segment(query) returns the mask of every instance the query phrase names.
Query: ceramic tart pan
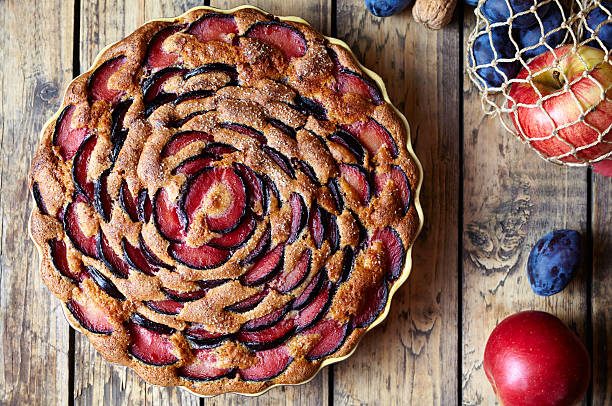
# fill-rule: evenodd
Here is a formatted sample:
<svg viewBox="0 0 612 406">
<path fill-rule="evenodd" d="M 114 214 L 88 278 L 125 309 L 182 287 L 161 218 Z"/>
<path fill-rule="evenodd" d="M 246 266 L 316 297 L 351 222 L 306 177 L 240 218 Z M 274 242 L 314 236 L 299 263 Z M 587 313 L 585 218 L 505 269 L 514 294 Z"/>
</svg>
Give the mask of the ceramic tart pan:
<svg viewBox="0 0 612 406">
<path fill-rule="evenodd" d="M 227 393 L 258 394 L 276 385 L 306 383 L 324 366 L 350 356 L 362 336 L 387 316 L 392 296 L 410 274 L 412 245 L 424 221 L 418 198 L 423 171 L 411 147 L 408 122 L 390 102 L 380 76 L 361 66 L 344 42 L 321 35 L 298 17 L 275 17 L 251 6 L 224 11 L 208 7 L 195 8 L 177 18 L 152 20 L 121 41 L 104 48 L 91 69 L 74 80 L 67 89 L 61 110 L 45 124 L 29 178 L 35 205 L 30 220 L 30 233 L 39 250 L 41 272 L 46 285 L 63 303 L 67 319 L 74 328 L 82 332 L 107 360 L 129 367 L 151 384 L 183 387 L 201 396 Z"/>
</svg>

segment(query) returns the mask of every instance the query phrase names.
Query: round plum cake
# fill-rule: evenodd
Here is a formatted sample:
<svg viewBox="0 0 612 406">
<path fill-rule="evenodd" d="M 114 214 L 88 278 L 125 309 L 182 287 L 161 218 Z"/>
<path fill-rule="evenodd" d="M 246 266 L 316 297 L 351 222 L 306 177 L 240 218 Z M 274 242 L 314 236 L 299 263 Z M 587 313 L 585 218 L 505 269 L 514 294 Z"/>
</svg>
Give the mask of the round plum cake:
<svg viewBox="0 0 612 406">
<path fill-rule="evenodd" d="M 70 324 L 85 334 L 105 359 L 130 367 L 151 384 L 182 386 L 202 396 L 229 392 L 258 393 L 276 384 L 296 384 L 308 380 L 323 366 L 350 354 L 363 334 L 385 317 L 393 293 L 410 271 L 410 249 L 423 221 L 418 198 L 421 170 L 409 144 L 408 123 L 389 102 L 380 79 L 361 66 L 342 42 L 325 37 L 297 18 L 277 18 L 249 6 L 228 11 L 200 7 L 174 19 L 151 21 L 101 53 L 91 70 L 71 81 L 60 110 L 45 126 L 28 181 L 35 201 L 29 228 L 40 253 L 42 279 L 61 301 Z"/>
</svg>

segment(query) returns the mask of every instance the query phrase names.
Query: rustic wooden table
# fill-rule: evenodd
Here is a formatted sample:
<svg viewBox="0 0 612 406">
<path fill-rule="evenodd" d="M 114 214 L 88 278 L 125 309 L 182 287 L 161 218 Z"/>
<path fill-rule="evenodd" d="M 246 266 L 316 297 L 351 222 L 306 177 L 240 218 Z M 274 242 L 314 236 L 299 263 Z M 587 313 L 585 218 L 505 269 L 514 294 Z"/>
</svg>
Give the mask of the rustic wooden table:
<svg viewBox="0 0 612 406">
<path fill-rule="evenodd" d="M 120 39 L 151 18 L 179 15 L 203 1 L 91 0 L 0 1 L 1 116 L 0 189 L 1 238 L 0 243 L 0 404 L 34 405 L 160 405 L 309 404 L 493 405 L 495 400 L 482 368 L 482 354 L 488 334 L 501 319 L 523 309 L 540 309 L 554 313 L 568 323 L 586 343 L 593 356 L 593 384 L 584 405 L 612 405 L 612 263 L 609 259 L 612 248 L 612 182 L 585 169 L 568 169 L 547 164 L 502 130 L 499 123 L 482 115 L 478 95 L 464 74 L 465 40 L 474 24 L 472 8 L 460 6 L 451 25 L 435 33 L 414 22 L 409 12 L 387 19 L 374 18 L 366 10 L 362 0 L 265 0 L 249 2 L 275 14 L 302 16 L 323 33 L 345 39 L 363 62 L 383 76 L 393 102 L 406 114 L 411 124 L 414 144 L 425 171 L 422 199 L 426 223 L 414 249 L 415 264 L 408 282 L 397 292 L 388 321 L 368 335 L 352 358 L 325 369 L 307 385 L 274 389 L 255 400 L 234 395 L 202 400 L 181 390 L 155 387 L 142 382 L 134 373 L 106 363 L 82 336 L 68 327 L 59 304 L 42 283 L 38 273 L 38 256 L 25 231 L 32 204 L 26 184 L 26 176 L 42 124 L 61 105 L 62 91 L 72 78 L 87 69 L 102 46 Z M 534 296 L 526 279 L 525 266 L 530 247 L 543 234 L 555 228 L 578 228 L 586 238 L 587 256 L 579 275 L 564 292 L 549 298 Z M 240 5 L 244 0 L 212 1 L 211 5 L 224 8 Z"/>
</svg>

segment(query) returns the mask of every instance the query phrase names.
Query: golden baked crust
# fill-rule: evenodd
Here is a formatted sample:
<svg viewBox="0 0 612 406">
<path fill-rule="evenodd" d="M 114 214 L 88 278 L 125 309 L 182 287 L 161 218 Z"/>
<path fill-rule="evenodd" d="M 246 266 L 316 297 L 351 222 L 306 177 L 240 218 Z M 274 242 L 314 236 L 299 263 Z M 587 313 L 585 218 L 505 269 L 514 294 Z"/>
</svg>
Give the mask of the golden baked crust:
<svg viewBox="0 0 612 406">
<path fill-rule="evenodd" d="M 65 305 L 70 323 L 80 329 L 107 360 L 130 367 L 151 384 L 183 386 L 203 396 L 229 392 L 257 393 L 273 385 L 299 383 L 314 375 L 324 360 L 347 355 L 387 305 L 389 293 L 403 276 L 406 254 L 420 227 L 414 196 L 419 180 L 418 164 L 406 149 L 407 136 L 405 124 L 348 52 L 304 24 L 282 21 L 254 9 L 242 9 L 226 15 L 198 8 L 170 22 L 150 22 L 103 52 L 95 66 L 69 84 L 60 115 L 45 128 L 28 179 L 36 204 L 30 220 L 30 232 L 41 253 L 41 272 L 46 285 Z"/>
</svg>

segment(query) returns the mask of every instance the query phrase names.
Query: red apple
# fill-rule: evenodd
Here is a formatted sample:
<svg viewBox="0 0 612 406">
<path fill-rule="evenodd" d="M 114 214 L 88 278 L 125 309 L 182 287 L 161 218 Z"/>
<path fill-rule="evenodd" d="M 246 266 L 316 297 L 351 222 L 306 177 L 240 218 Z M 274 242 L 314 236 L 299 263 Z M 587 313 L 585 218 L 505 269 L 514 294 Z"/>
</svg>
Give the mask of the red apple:
<svg viewBox="0 0 612 406">
<path fill-rule="evenodd" d="M 569 406 L 574 404 L 584 396 L 589 385 L 591 368 L 589 354 L 577 336 L 558 318 L 548 313 L 536 311 L 524 311 L 506 318 L 492 332 L 486 345 L 484 356 L 484 370 L 500 401 L 505 406 Z"/>
<path fill-rule="evenodd" d="M 612 159 L 606 159 L 593 164 L 592 167 L 595 172 L 607 177 L 612 177 Z"/>
<path fill-rule="evenodd" d="M 612 64 L 603 61 L 605 53 L 597 48 L 582 46 L 573 51 L 573 45 L 565 45 L 537 56 L 518 74 L 517 79 L 526 79 L 531 71 L 534 78 L 525 82 L 517 82 L 513 84 L 509 94 L 509 108 L 518 103 L 516 112 L 510 114 L 519 134 L 529 141 L 530 145 L 546 157 L 556 157 L 563 162 L 576 162 L 591 161 L 612 151 L 612 132 L 608 131 L 612 125 L 612 100 L 601 100 L 604 96 L 612 98 Z M 573 155 L 571 145 L 577 148 L 585 147 Z M 571 124 L 576 121 L 587 111 L 583 121 Z M 540 98 L 538 91 L 544 99 L 539 107 L 537 104 Z M 553 127 L 559 129 L 557 137 L 553 135 Z M 594 68 L 590 74 L 585 74 L 585 70 Z M 599 132 L 604 134 L 600 141 Z"/>
</svg>

